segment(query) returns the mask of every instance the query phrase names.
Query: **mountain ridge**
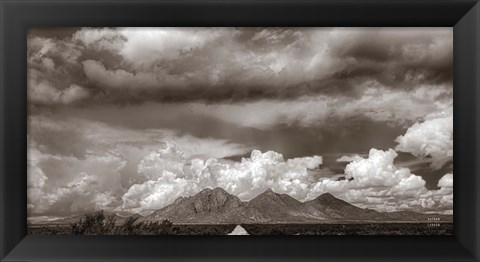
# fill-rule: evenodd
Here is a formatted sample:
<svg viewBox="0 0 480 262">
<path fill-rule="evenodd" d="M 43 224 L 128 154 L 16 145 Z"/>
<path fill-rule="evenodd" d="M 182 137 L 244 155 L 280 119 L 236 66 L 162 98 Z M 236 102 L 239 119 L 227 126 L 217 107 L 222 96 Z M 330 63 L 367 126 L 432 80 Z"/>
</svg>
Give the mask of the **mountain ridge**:
<svg viewBox="0 0 480 262">
<path fill-rule="evenodd" d="M 211 224 L 222 224 L 227 223 L 238 224 L 261 223 L 319 223 L 348 222 L 364 222 L 368 221 L 377 222 L 407 222 L 411 221 L 428 222 L 430 217 L 441 217 L 440 221 L 451 221 L 453 216 L 447 215 L 418 213 L 411 211 L 384 212 L 358 207 L 336 197 L 329 193 L 325 193 L 309 201 L 301 202 L 286 194 L 276 193 L 270 188 L 249 201 L 244 201 L 218 187 L 213 189 L 207 188 L 195 195 L 187 197 L 179 197 L 173 203 L 138 220 L 152 222 L 167 219 L 174 223 Z"/>
</svg>

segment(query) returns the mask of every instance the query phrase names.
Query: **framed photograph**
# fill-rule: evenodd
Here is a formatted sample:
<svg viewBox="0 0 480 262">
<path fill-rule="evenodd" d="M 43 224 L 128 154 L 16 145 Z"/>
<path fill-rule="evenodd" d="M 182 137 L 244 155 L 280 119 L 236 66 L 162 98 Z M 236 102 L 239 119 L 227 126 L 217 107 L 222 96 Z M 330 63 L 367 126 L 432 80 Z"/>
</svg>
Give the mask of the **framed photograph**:
<svg viewBox="0 0 480 262">
<path fill-rule="evenodd" d="M 351 2 L 305 1 L 123 1 L 5 1 L 1 2 L 1 120 L 1 168 L 0 257 L 2 261 L 95 260 L 221 260 L 296 261 L 309 260 L 350 261 L 378 260 L 421 261 L 479 261 L 479 203 L 480 5 L 477 1 L 359 1 Z"/>
</svg>

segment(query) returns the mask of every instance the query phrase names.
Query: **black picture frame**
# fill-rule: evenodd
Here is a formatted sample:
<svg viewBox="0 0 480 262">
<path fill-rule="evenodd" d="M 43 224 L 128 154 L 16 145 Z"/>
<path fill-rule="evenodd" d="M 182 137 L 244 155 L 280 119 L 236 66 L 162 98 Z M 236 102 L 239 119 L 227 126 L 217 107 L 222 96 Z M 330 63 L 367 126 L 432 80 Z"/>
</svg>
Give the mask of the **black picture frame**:
<svg viewBox="0 0 480 262">
<path fill-rule="evenodd" d="M 480 190 L 479 167 L 480 120 L 479 116 L 480 90 L 480 2 L 471 0 L 447 0 L 421 1 L 397 0 L 393 1 L 363 0 L 354 1 L 270 0 L 221 1 L 213 0 L 148 1 L 36 0 L 1 0 L 0 10 L 1 28 L 0 78 L 1 118 L 0 231 L 0 261 L 141 261 L 145 260 L 168 261 L 198 260 L 203 261 L 301 261 L 305 260 L 340 261 L 480 261 L 479 242 L 479 203 Z M 26 33 L 29 28 L 34 27 L 111 26 L 353 26 L 357 27 L 388 26 L 438 26 L 454 28 L 454 197 L 454 236 L 400 236 L 396 237 L 376 236 L 296 236 L 284 237 L 266 236 L 260 237 L 168 236 L 26 236 L 27 103 L 26 98 Z"/>
</svg>

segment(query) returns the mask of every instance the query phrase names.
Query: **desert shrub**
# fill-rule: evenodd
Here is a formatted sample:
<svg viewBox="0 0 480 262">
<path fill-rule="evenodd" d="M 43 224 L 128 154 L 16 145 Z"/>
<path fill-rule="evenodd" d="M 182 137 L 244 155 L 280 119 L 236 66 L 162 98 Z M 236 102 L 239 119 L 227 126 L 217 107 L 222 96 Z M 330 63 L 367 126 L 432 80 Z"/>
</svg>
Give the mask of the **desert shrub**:
<svg viewBox="0 0 480 262">
<path fill-rule="evenodd" d="M 105 216 L 102 211 L 96 213 L 90 214 L 86 214 L 83 219 L 80 220 L 71 224 L 71 233 L 75 235 L 109 235 L 114 233 L 116 229 L 115 222 L 115 216 Z"/>
<path fill-rule="evenodd" d="M 163 220 L 160 222 L 141 222 L 134 224 L 135 228 L 134 233 L 138 235 L 169 235 L 172 233 L 172 229 L 173 225 L 171 221 L 167 220 Z"/>
<path fill-rule="evenodd" d="M 118 235 L 134 235 L 137 230 L 137 227 L 139 226 L 135 225 L 135 224 L 138 219 L 138 217 L 131 216 L 126 219 L 125 220 L 122 225 L 118 227 L 115 233 Z"/>
<path fill-rule="evenodd" d="M 116 225 L 116 220 L 115 216 L 105 216 L 102 211 L 95 213 L 86 215 L 81 219 L 70 225 L 71 230 L 71 234 L 78 235 L 167 235 L 171 234 L 173 225 L 171 221 L 167 220 L 164 220 L 160 222 L 138 222 L 138 217 L 132 216 L 125 219 L 121 225 Z"/>
</svg>

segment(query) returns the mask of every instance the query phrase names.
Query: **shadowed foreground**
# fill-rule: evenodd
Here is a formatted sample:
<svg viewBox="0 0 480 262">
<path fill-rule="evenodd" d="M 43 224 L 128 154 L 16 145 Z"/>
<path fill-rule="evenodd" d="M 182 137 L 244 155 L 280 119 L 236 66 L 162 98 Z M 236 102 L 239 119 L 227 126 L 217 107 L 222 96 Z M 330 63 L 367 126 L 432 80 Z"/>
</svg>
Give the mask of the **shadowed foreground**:
<svg viewBox="0 0 480 262">
<path fill-rule="evenodd" d="M 127 218 L 120 224 L 114 216 L 105 216 L 102 212 L 89 214 L 74 223 L 59 225 L 35 225 L 29 224 L 27 229 L 29 235 L 228 235 L 236 235 L 241 228 L 242 234 L 257 235 L 453 235 L 453 223 L 448 222 L 436 223 L 381 223 L 313 224 L 242 224 L 241 226 L 234 224 L 173 224 L 168 220 L 153 222 L 138 222 L 138 216 L 132 216 Z"/>
</svg>

